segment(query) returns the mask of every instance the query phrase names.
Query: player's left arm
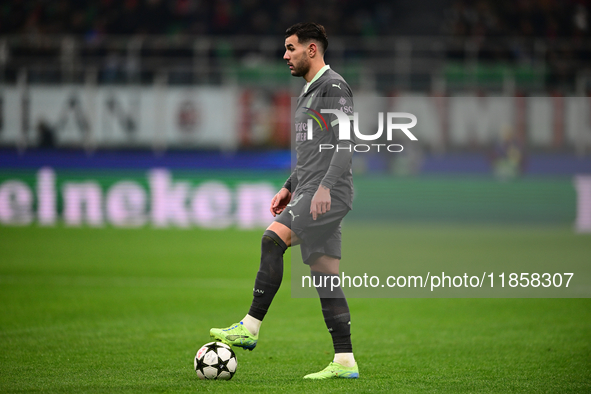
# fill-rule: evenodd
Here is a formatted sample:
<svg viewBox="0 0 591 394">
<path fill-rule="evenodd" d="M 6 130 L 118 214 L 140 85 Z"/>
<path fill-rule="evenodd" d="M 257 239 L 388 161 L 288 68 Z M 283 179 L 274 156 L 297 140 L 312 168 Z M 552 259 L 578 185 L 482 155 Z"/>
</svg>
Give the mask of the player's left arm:
<svg viewBox="0 0 591 394">
<path fill-rule="evenodd" d="M 354 150 L 353 147 L 355 143 L 353 135 L 353 125 L 351 121 L 351 140 L 338 140 L 338 119 L 335 118 L 331 123 L 334 135 L 337 136 L 337 145 L 331 160 L 329 168 L 313 197 L 311 203 L 310 213 L 312 214 L 313 220 L 317 219 L 318 215 L 323 214 L 329 211 L 331 207 L 331 190 L 346 170 L 350 169 Z M 340 87 L 333 85 L 329 91 L 329 95 L 331 103 L 331 108 L 340 110 L 349 116 L 353 116 L 353 106 L 352 95 L 349 87 L 339 83 Z"/>
</svg>

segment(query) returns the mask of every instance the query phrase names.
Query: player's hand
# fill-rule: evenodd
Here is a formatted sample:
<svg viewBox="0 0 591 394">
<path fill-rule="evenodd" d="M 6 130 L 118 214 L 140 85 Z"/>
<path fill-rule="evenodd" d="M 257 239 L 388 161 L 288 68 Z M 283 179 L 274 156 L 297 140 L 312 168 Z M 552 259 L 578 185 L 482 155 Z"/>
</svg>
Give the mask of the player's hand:
<svg viewBox="0 0 591 394">
<path fill-rule="evenodd" d="M 273 198 L 271 202 L 270 211 L 274 217 L 279 214 L 285 209 L 287 205 L 291 200 L 291 193 L 287 188 L 282 188 Z"/>
<path fill-rule="evenodd" d="M 331 202 L 330 189 L 329 189 L 321 184 L 312 199 L 311 202 L 310 212 L 312 215 L 313 220 L 316 220 L 318 216 L 325 213 L 329 211 L 331 207 Z"/>
</svg>

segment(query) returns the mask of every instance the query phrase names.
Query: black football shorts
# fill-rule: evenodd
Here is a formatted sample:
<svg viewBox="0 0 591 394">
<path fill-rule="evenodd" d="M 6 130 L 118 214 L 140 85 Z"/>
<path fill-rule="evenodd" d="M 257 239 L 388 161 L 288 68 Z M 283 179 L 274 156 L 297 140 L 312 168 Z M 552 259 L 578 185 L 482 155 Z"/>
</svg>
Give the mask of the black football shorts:
<svg viewBox="0 0 591 394">
<path fill-rule="evenodd" d="M 309 265 L 313 263 L 315 259 L 321 255 L 326 255 L 340 259 L 341 257 L 341 221 L 350 210 L 348 206 L 339 200 L 332 198 L 331 203 L 331 209 L 324 214 L 318 215 L 316 220 L 313 220 L 310 210 L 312 195 L 303 193 L 293 197 L 291 202 L 287 206 L 283 212 L 275 218 L 275 221 L 283 224 L 292 230 L 302 242 L 300 246 L 303 262 Z"/>
</svg>

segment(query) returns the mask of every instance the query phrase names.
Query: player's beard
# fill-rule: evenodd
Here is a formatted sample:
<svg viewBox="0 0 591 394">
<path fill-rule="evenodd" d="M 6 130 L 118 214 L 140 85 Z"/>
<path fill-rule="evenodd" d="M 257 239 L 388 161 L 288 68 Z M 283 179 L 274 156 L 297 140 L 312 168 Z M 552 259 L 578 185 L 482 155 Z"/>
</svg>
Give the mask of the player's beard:
<svg viewBox="0 0 591 394">
<path fill-rule="evenodd" d="M 309 59 L 305 56 L 302 56 L 301 62 L 297 63 L 299 64 L 292 63 L 293 67 L 293 69 L 291 73 L 293 77 L 302 77 L 307 74 L 310 69 L 310 63 Z"/>
</svg>

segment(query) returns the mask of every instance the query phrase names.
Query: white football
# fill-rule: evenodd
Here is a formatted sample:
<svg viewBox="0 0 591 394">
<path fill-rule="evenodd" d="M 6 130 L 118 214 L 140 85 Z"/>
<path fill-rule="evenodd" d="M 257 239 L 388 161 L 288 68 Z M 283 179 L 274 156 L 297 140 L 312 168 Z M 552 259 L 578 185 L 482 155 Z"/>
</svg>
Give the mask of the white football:
<svg viewBox="0 0 591 394">
<path fill-rule="evenodd" d="M 201 379 L 206 379 L 229 380 L 235 374 L 237 366 L 237 359 L 231 347 L 221 342 L 211 342 L 204 345 L 198 350 L 194 360 L 194 367 L 198 377 Z"/>
</svg>

